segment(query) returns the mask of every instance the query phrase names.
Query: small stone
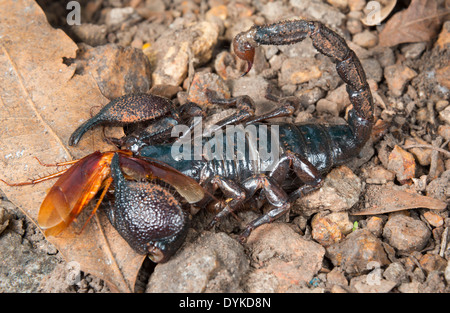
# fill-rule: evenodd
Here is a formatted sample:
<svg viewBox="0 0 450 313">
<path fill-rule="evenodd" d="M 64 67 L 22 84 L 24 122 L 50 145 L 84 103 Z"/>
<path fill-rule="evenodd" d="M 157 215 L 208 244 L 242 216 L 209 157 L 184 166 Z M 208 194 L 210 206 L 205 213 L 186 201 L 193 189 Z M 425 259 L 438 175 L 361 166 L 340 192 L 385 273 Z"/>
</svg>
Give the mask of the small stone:
<svg viewBox="0 0 450 313">
<path fill-rule="evenodd" d="M 436 79 L 440 85 L 448 89 L 450 89 L 450 65 L 447 65 L 447 66 L 440 68 L 436 70 Z"/>
<path fill-rule="evenodd" d="M 343 240 L 326 248 L 327 254 L 334 266 L 341 266 L 345 272 L 349 274 L 362 273 L 370 271 L 375 263 L 379 268 L 390 263 L 388 259 L 381 240 L 376 237 L 367 229 L 360 229 L 351 233 Z"/>
<path fill-rule="evenodd" d="M 399 262 L 394 262 L 390 264 L 389 265 L 383 273 L 383 277 L 390 281 L 392 281 L 396 283 L 396 285 L 399 285 L 404 282 L 407 282 L 408 280 L 407 274 L 405 269 L 401 263 Z"/>
<path fill-rule="evenodd" d="M 279 80 L 279 85 L 292 84 L 301 84 L 321 77 L 322 73 L 318 66 L 317 61 L 313 58 L 293 59 L 289 58 L 284 61 L 282 65 Z"/>
<path fill-rule="evenodd" d="M 413 281 L 409 283 L 402 283 L 398 288 L 398 290 L 402 293 L 419 293 L 420 288 L 421 286 L 420 282 L 416 281 Z"/>
<path fill-rule="evenodd" d="M 324 248 L 318 244 L 312 241 L 308 241 L 292 230 L 287 224 L 282 223 L 264 224 L 253 230 L 248 239 L 246 244 L 249 248 L 253 260 L 259 267 L 250 274 L 246 287 L 247 292 L 285 292 L 291 290 L 296 286 L 301 286 L 308 283 L 320 270 L 325 252 Z"/>
<path fill-rule="evenodd" d="M 348 282 L 344 274 L 340 268 L 339 267 L 335 267 L 332 271 L 327 274 L 327 285 L 331 285 L 348 286 Z"/>
<path fill-rule="evenodd" d="M 338 225 L 325 216 L 323 216 L 319 213 L 313 217 L 311 223 L 312 231 L 312 235 L 313 239 L 320 243 L 321 245 L 325 247 L 340 241 L 343 237 L 343 235 L 338 226 Z"/>
<path fill-rule="evenodd" d="M 391 291 L 396 285 L 396 283 L 391 281 L 386 280 L 381 278 L 379 273 L 370 273 L 370 274 L 358 276 L 353 278 L 350 282 L 350 287 L 352 287 L 359 293 L 387 293 Z"/>
<path fill-rule="evenodd" d="M 442 201 L 447 201 L 447 200 L 450 195 L 450 171 L 448 170 L 441 174 L 441 177 L 434 179 L 427 185 L 426 190 L 426 195 Z"/>
<path fill-rule="evenodd" d="M 378 37 L 375 33 L 371 32 L 368 30 L 364 30 L 363 32 L 355 34 L 352 41 L 356 44 L 364 48 L 371 48 L 377 45 L 378 41 Z"/>
<path fill-rule="evenodd" d="M 297 200 L 292 210 L 299 210 L 299 213 L 309 216 L 319 211 L 326 210 L 330 210 L 334 212 L 344 211 L 349 209 L 358 202 L 362 187 L 360 178 L 356 175 L 346 166 L 341 166 L 334 169 L 325 177 L 323 185 L 319 190 L 303 197 Z"/>
<path fill-rule="evenodd" d="M 351 11 L 362 11 L 366 5 L 366 1 L 364 0 L 348 0 L 348 5 Z"/>
<path fill-rule="evenodd" d="M 303 89 L 299 91 L 298 91 L 294 94 L 299 100 L 303 107 L 307 108 L 309 106 L 315 104 L 319 100 L 325 96 L 325 94 L 324 90 L 318 87 L 315 87 L 311 89 Z"/>
<path fill-rule="evenodd" d="M 450 285 L 450 262 L 447 262 L 447 265 L 444 272 L 444 275 L 448 285 Z"/>
<path fill-rule="evenodd" d="M 372 79 L 376 82 L 378 83 L 382 80 L 383 76 L 383 70 L 378 60 L 374 58 L 368 58 L 366 59 L 362 59 L 361 62 L 366 73 L 367 79 Z"/>
<path fill-rule="evenodd" d="M 337 8 L 342 10 L 347 8 L 348 4 L 348 0 L 327 0 L 328 3 Z"/>
<path fill-rule="evenodd" d="M 339 113 L 343 112 L 345 108 L 351 104 L 348 95 L 346 88 L 346 84 L 342 84 L 342 85 L 335 89 L 329 92 L 327 96 L 326 95 L 326 100 L 333 102 L 337 104 L 337 108 L 336 108 Z"/>
<path fill-rule="evenodd" d="M 381 165 L 377 165 L 367 169 L 363 169 L 364 176 L 366 177 L 366 182 L 372 184 L 384 184 L 395 179 L 395 174 L 392 172 L 386 169 Z"/>
<path fill-rule="evenodd" d="M 445 100 L 438 100 L 435 105 L 436 110 L 439 112 L 443 110 L 449 105 L 449 101 Z"/>
<path fill-rule="evenodd" d="M 210 292 L 235 292 L 240 290 L 240 280 L 243 275 L 249 268 L 249 264 L 244 253 L 243 247 L 236 241 L 224 233 L 218 233 L 204 232 L 197 238 L 193 242 L 187 243 L 167 262 L 156 266 L 147 286 L 147 292 L 181 292 L 185 293 Z M 177 279 L 168 279 L 168 277 L 172 277 Z"/>
<path fill-rule="evenodd" d="M 140 49 L 129 47 L 124 47 L 114 44 L 109 44 L 96 47 L 90 47 L 86 45 L 81 46 L 76 61 L 78 73 L 89 73 L 96 81 L 103 95 L 109 99 L 113 99 L 127 94 L 148 92 L 152 84 L 150 63 L 144 54 Z"/>
<path fill-rule="evenodd" d="M 317 112 L 322 113 L 329 113 L 333 115 L 334 116 L 339 116 L 339 110 L 338 105 L 334 102 L 330 101 L 326 99 L 321 99 L 317 102 L 316 107 Z"/>
<path fill-rule="evenodd" d="M 396 145 L 392 151 L 389 155 L 388 164 L 388 169 L 396 174 L 397 179 L 401 182 L 407 182 L 415 177 L 416 167 L 415 160 L 412 154 L 408 152 Z"/>
<path fill-rule="evenodd" d="M 351 18 L 352 19 L 348 19 L 346 25 L 349 32 L 354 35 L 355 34 L 362 32 L 363 28 L 363 26 L 360 20 L 359 19 Z"/>
<path fill-rule="evenodd" d="M 409 81 L 413 78 L 417 76 L 416 72 L 410 68 L 404 65 L 398 64 L 393 64 L 395 65 L 387 66 L 384 70 L 384 76 L 387 82 L 389 89 L 396 98 L 402 95 L 405 88 Z"/>
<path fill-rule="evenodd" d="M 443 225 L 444 223 L 444 219 L 439 215 L 431 211 L 428 211 L 423 214 L 424 217 L 431 226 L 435 227 L 439 227 Z"/>
<path fill-rule="evenodd" d="M 383 229 L 383 219 L 380 218 L 375 216 L 371 216 L 367 221 L 367 223 L 366 228 L 372 233 L 376 236 L 379 237 L 381 236 Z"/>
<path fill-rule="evenodd" d="M 114 8 L 109 11 L 105 19 L 105 21 L 106 25 L 111 26 L 115 26 L 123 24 L 126 20 L 130 18 L 134 15 L 138 15 L 134 8 L 130 7 L 125 7 L 123 8 Z"/>
<path fill-rule="evenodd" d="M 449 125 L 450 125 L 450 106 L 447 106 L 445 109 L 440 112 L 439 113 L 439 118 L 444 122 Z"/>
<path fill-rule="evenodd" d="M 215 73 L 201 72 L 197 72 L 194 76 L 191 85 L 189 89 L 188 100 L 202 107 L 205 107 L 210 104 L 206 95 L 206 90 L 208 89 L 217 93 L 217 97 L 225 99 L 230 97 L 230 92 L 226 84 L 222 78 Z"/>
<path fill-rule="evenodd" d="M 450 21 L 446 21 L 443 25 L 441 33 L 440 33 L 435 45 L 439 47 L 441 49 L 448 48 L 450 45 Z"/>
<path fill-rule="evenodd" d="M 412 43 L 408 44 L 404 45 L 401 50 L 404 55 L 407 59 L 417 59 L 422 53 L 425 49 L 426 47 L 426 43 L 424 42 L 420 42 L 416 43 Z"/>
<path fill-rule="evenodd" d="M 446 260 L 437 254 L 434 254 L 428 253 L 424 255 L 423 255 L 419 262 L 422 267 L 428 274 L 432 272 L 433 271 L 441 271 L 441 272 L 445 271 L 445 269 L 447 265 L 447 260 Z"/>
<path fill-rule="evenodd" d="M 427 227 L 424 222 L 402 214 L 391 214 L 385 225 L 383 232 L 383 237 L 387 240 L 389 244 L 400 252 L 405 253 L 409 253 L 413 251 L 419 251 L 426 246 L 431 235 L 430 231 Z"/>
<path fill-rule="evenodd" d="M 446 141 L 449 140 L 450 140 L 450 126 L 448 125 L 440 125 L 438 128 L 438 134 L 443 137 Z"/>
<path fill-rule="evenodd" d="M 431 149 L 417 148 L 410 148 L 412 149 L 408 149 L 417 159 L 420 165 L 425 166 L 426 166 L 430 165 L 431 161 L 431 155 L 432 151 Z M 405 146 L 413 145 L 418 144 L 428 144 L 427 142 L 420 138 L 416 138 L 412 140 L 408 138 L 408 139 L 405 140 Z"/>
<path fill-rule="evenodd" d="M 162 34 L 150 48 L 145 52 L 151 61 L 154 68 L 152 76 L 155 85 L 162 84 L 179 86 L 186 77 L 188 72 L 189 60 L 193 61 L 193 64 L 198 66 L 204 64 L 210 60 L 212 55 L 213 49 L 217 42 L 219 33 L 218 25 L 204 21 L 185 27 L 179 26 L 169 30 Z"/>
</svg>

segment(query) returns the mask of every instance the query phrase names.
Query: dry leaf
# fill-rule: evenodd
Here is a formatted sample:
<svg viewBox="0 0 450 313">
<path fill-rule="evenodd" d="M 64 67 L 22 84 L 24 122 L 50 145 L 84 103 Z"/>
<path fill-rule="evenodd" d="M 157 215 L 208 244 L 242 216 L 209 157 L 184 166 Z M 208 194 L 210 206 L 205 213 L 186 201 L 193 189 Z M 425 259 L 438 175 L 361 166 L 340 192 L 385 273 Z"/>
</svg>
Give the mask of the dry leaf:
<svg viewBox="0 0 450 313">
<path fill-rule="evenodd" d="M 67 146 L 69 136 L 78 125 L 90 117 L 91 107 L 105 104 L 109 101 L 102 96 L 94 80 L 88 75 L 75 75 L 75 65 L 68 67 L 63 62 L 63 58 L 75 58 L 77 46 L 63 31 L 54 29 L 48 23 L 42 10 L 34 1 L 28 0 L 13 1 L 0 0 L 0 65 L 0 178 L 10 182 L 26 181 L 48 173 L 48 169 L 41 167 L 34 157 L 38 158 L 45 163 L 49 163 L 80 158 L 96 150 L 104 151 L 114 149 L 101 141 L 100 130 L 90 133 L 77 148 Z M 68 261 L 78 262 L 83 270 L 107 281 L 110 288 L 117 291 L 133 291 L 135 279 L 144 257 L 136 254 L 118 234 L 103 214 L 98 214 L 88 225 L 81 235 L 77 235 L 80 225 L 70 227 L 59 236 L 47 238 L 64 256 Z M 55 181 L 48 181 L 33 186 L 17 187 L 0 186 L 10 201 L 17 205 L 35 224 L 40 205 L 48 189 Z"/>
<path fill-rule="evenodd" d="M 374 215 L 411 209 L 424 208 L 435 210 L 443 210 L 447 207 L 447 203 L 438 199 L 409 192 L 397 190 L 384 186 L 368 186 L 366 194 L 366 208 L 362 209 L 361 211 L 352 213 L 352 215 Z"/>
<path fill-rule="evenodd" d="M 408 8 L 395 14 L 393 17 L 389 19 L 380 34 L 379 39 L 380 46 L 384 46 L 391 47 L 402 43 L 425 42 L 429 41 L 438 33 L 444 13 L 438 10 L 438 5 L 436 0 L 412 0 Z"/>
</svg>

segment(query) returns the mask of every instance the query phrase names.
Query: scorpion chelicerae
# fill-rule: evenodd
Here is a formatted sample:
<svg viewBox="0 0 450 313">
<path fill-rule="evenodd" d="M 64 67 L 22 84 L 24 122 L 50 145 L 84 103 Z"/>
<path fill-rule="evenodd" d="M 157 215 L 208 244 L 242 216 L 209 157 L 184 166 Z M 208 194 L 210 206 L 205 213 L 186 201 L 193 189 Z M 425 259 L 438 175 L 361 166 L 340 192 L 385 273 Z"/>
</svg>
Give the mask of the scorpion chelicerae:
<svg viewBox="0 0 450 313">
<path fill-rule="evenodd" d="M 254 228 L 273 221 L 288 212 L 292 201 L 320 188 L 323 175 L 334 166 L 342 164 L 358 154 L 370 136 L 373 123 L 373 106 L 371 93 L 360 61 L 342 38 L 319 22 L 295 20 L 253 27 L 249 30 L 238 34 L 233 41 L 234 51 L 237 56 L 248 63 L 247 74 L 252 67 L 256 47 L 260 45 L 283 45 L 297 43 L 309 36 L 317 50 L 335 61 L 338 74 L 346 84 L 348 94 L 353 107 L 348 114 L 347 125 L 338 125 L 267 123 L 267 119 L 293 114 L 297 101 L 292 97 L 283 98 L 269 97 L 280 104 L 275 110 L 261 116 L 255 116 L 253 102 L 248 96 L 220 99 L 211 91 L 206 92 L 211 103 L 237 106 L 237 113 L 218 122 L 212 131 L 220 131 L 232 125 L 240 124 L 247 127 L 235 127 L 231 137 L 214 146 L 215 157 L 209 158 L 195 150 L 198 137 L 194 136 L 191 144 L 178 147 L 178 156 L 174 155 L 174 138 L 170 138 L 168 131 L 181 124 L 182 114 L 189 117 L 188 135 L 198 124 L 198 119 L 203 113 L 199 107 L 192 103 L 188 103 L 177 110 L 169 99 L 149 94 L 127 95 L 113 100 L 96 115 L 79 127 L 71 136 L 69 144 L 76 145 L 86 131 L 97 125 L 107 123 L 131 123 L 152 120 L 151 124 L 143 131 L 135 132 L 115 142 L 124 149 L 116 152 L 94 153 L 77 162 L 62 175 L 54 187 L 59 186 L 57 191 L 50 191 L 41 208 L 42 222 L 50 231 L 59 225 L 52 234 L 56 234 L 67 226 L 67 222 L 62 223 L 63 217 L 54 217 L 62 211 L 67 215 L 76 216 L 90 200 L 81 192 L 75 194 L 61 183 L 86 184 L 95 179 L 95 188 L 88 189 L 90 195 L 104 188 L 100 202 L 110 184 L 114 186 L 115 203 L 106 210 L 111 223 L 137 252 L 147 254 L 156 262 L 164 262 L 177 250 L 185 238 L 189 220 L 187 210 L 182 207 L 178 198 L 154 180 L 161 180 L 174 187 L 187 202 L 201 207 L 212 201 L 218 212 L 210 226 L 237 209 L 254 201 L 256 195 L 274 207 L 270 211 L 248 224 L 239 237 L 243 241 Z M 263 134 L 268 141 L 276 142 L 277 155 L 273 154 L 267 167 L 266 161 L 251 157 L 260 153 L 255 142 L 260 142 Z M 72 203 L 64 203 L 66 209 L 54 208 L 64 202 L 60 197 L 61 193 L 70 194 Z M 214 194 L 220 190 L 224 200 L 215 201 Z M 227 151 L 227 157 L 217 158 L 217 151 Z M 72 168 L 76 167 L 92 169 L 88 174 Z M 202 148 L 209 141 L 204 138 L 199 138 Z M 136 182 L 130 178 L 138 179 L 147 178 L 147 182 Z M 74 179 L 75 175 L 88 175 L 83 179 Z M 252 126 L 253 136 L 249 136 L 248 126 Z M 267 133 L 268 126 L 272 131 Z"/>
</svg>

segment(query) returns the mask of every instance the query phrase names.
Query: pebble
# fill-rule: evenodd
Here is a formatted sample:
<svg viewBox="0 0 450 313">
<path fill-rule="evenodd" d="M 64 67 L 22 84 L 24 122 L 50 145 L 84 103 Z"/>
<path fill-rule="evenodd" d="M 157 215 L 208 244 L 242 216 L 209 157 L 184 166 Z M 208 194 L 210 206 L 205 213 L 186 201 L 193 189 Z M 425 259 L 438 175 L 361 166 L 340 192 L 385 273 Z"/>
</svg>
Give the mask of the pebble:
<svg viewBox="0 0 450 313">
<path fill-rule="evenodd" d="M 334 102 L 330 101 L 326 99 L 321 99 L 317 102 L 316 107 L 317 112 L 322 113 L 329 113 L 336 117 L 339 116 L 339 111 L 338 104 Z"/>
<path fill-rule="evenodd" d="M 290 4 L 294 7 L 298 8 L 303 15 L 309 16 L 311 20 L 315 20 L 320 21 L 332 27 L 336 27 L 341 26 L 345 19 L 345 15 L 343 14 L 336 8 L 319 0 L 290 0 Z"/>
<path fill-rule="evenodd" d="M 447 200 L 450 196 L 450 170 L 446 170 L 448 171 L 443 172 L 440 177 L 437 178 L 432 180 L 426 187 L 426 195 L 439 200 L 443 201 L 447 201 Z"/>
<path fill-rule="evenodd" d="M 368 58 L 366 59 L 361 59 L 361 62 L 366 73 L 367 79 L 372 79 L 376 82 L 378 83 L 382 80 L 383 76 L 383 70 L 378 60 L 374 58 Z"/>
<path fill-rule="evenodd" d="M 216 92 L 218 97 L 223 98 L 230 98 L 230 92 L 224 80 L 218 75 L 214 73 L 204 72 L 196 72 L 189 89 L 188 100 L 204 108 L 210 104 L 206 95 L 206 90 L 208 89 Z"/>
<path fill-rule="evenodd" d="M 282 63 L 279 79 L 279 85 L 281 86 L 287 84 L 301 84 L 307 82 L 311 80 L 320 78 L 322 75 L 318 62 L 312 58 L 304 58 L 296 59 L 288 58 Z"/>
<path fill-rule="evenodd" d="M 323 185 L 319 190 L 303 197 L 295 202 L 295 204 L 291 210 L 295 213 L 298 209 L 298 213 L 309 216 L 319 211 L 325 210 L 329 210 L 336 212 L 348 210 L 359 201 L 359 197 L 362 190 L 362 184 L 360 178 L 356 175 L 346 166 L 341 166 L 334 169 L 325 177 Z"/>
<path fill-rule="evenodd" d="M 402 253 L 409 253 L 413 251 L 420 251 L 426 246 L 431 235 L 430 231 L 424 222 L 402 214 L 391 214 L 385 225 L 383 232 L 383 236 L 390 245 Z"/>
<path fill-rule="evenodd" d="M 381 275 L 377 272 L 372 273 L 365 275 L 361 275 L 357 277 L 352 278 L 350 282 L 350 287 L 354 288 L 358 293 L 387 293 L 391 291 L 396 285 L 396 283 L 385 279 L 381 278 Z"/>
<path fill-rule="evenodd" d="M 416 43 L 412 43 L 404 45 L 401 49 L 402 52 L 404 56 L 408 59 L 417 59 L 422 54 L 426 47 L 426 43 L 424 42 L 420 42 Z"/>
<path fill-rule="evenodd" d="M 400 64 L 396 64 L 385 67 L 384 72 L 384 76 L 388 85 L 389 89 L 395 97 L 400 97 L 403 93 L 406 86 L 410 80 L 417 76 L 416 72 L 410 68 L 404 65 Z"/>
<path fill-rule="evenodd" d="M 188 72 L 189 58 L 190 53 L 195 62 L 193 63 L 198 66 L 208 62 L 211 58 L 213 49 L 217 42 L 219 33 L 219 27 L 215 24 L 210 22 L 202 21 L 184 28 L 180 26 L 174 29 L 170 29 L 158 38 L 152 46 L 144 51 L 152 62 L 154 69 L 152 76 L 154 84 L 180 85 L 186 77 Z"/>
<path fill-rule="evenodd" d="M 424 270 L 429 274 L 434 271 L 438 271 L 442 272 L 446 270 L 445 269 L 447 265 L 447 260 L 443 258 L 437 254 L 428 253 L 424 255 L 423 255 L 419 262 L 423 270 Z"/>
<path fill-rule="evenodd" d="M 380 237 L 383 231 L 383 226 L 384 222 L 382 218 L 375 216 L 370 216 L 367 221 L 366 228 L 373 234 L 377 237 Z"/>
<path fill-rule="evenodd" d="M 128 94 L 134 93 L 147 92 L 152 85 L 150 63 L 146 57 L 140 49 L 129 47 L 124 47 L 114 44 L 101 45 L 103 46 L 93 47 L 83 45 L 80 50 L 76 62 L 78 71 L 88 73 L 95 79 L 103 95 L 109 99 L 113 99 Z"/>
<path fill-rule="evenodd" d="M 339 268 L 341 267 L 334 267 L 327 275 L 327 285 L 331 285 L 348 286 L 348 281 L 345 276 L 345 275 L 341 269 Z"/>
<path fill-rule="evenodd" d="M 326 215 L 319 213 L 314 216 L 311 222 L 312 231 L 312 235 L 313 239 L 317 241 L 324 246 L 328 246 L 337 242 L 343 239 L 345 235 L 346 235 L 352 231 L 353 223 L 349 219 L 348 213 L 344 212 L 334 212 Z"/>
<path fill-rule="evenodd" d="M 431 211 L 428 211 L 423 214 L 424 217 L 430 225 L 434 227 L 438 227 L 443 226 L 444 222 L 444 219 L 439 215 Z"/>
<path fill-rule="evenodd" d="M 351 233 L 343 240 L 326 248 L 327 255 L 335 267 L 336 266 L 340 266 L 347 274 L 363 273 L 372 269 L 375 264 L 379 267 L 385 266 L 390 263 L 388 259 L 381 240 L 376 237 L 367 229 L 360 229 Z"/>
<path fill-rule="evenodd" d="M 396 145 L 389 155 L 387 169 L 395 173 L 397 178 L 401 183 L 405 183 L 410 181 L 411 179 L 415 177 L 416 167 L 415 160 L 412 154 L 403 149 Z"/>
<path fill-rule="evenodd" d="M 430 165 L 431 161 L 431 157 L 432 151 L 431 149 L 417 148 L 410 148 L 412 149 L 408 149 L 416 158 L 419 164 L 423 166 L 427 166 Z M 412 139 L 407 138 L 404 145 L 406 146 L 418 144 L 428 144 L 427 142 L 420 138 L 416 138 Z"/>
<path fill-rule="evenodd" d="M 212 292 L 237 292 L 241 290 L 240 285 L 240 279 L 249 269 L 249 263 L 244 253 L 243 247 L 235 240 L 224 233 L 220 233 L 204 232 L 191 243 L 186 243 L 168 262 L 157 265 L 154 270 L 147 286 L 147 292 L 166 293 L 182 292 L 187 293 Z M 170 277 L 175 279 L 168 279 Z"/>
<path fill-rule="evenodd" d="M 448 125 L 450 125 L 450 106 L 447 106 L 445 109 L 440 112 L 439 113 L 439 118 Z"/>
<path fill-rule="evenodd" d="M 362 11 L 366 5 L 366 1 L 364 0 L 348 0 L 348 5 L 351 11 Z"/>
<path fill-rule="evenodd" d="M 117 26 L 123 24 L 126 20 L 130 18 L 134 15 L 138 15 L 134 8 L 130 7 L 125 7 L 123 8 L 114 8 L 108 11 L 105 20 L 106 25 L 110 27 L 113 26 Z"/>
<path fill-rule="evenodd" d="M 441 33 L 439 35 L 438 39 L 435 44 L 437 46 L 441 49 L 448 48 L 450 45 L 450 21 L 446 21 L 443 25 Z"/>
<path fill-rule="evenodd" d="M 252 260 L 256 268 L 251 274 L 245 288 L 247 292 L 283 292 L 292 291 L 299 287 L 308 283 L 320 270 L 325 253 L 325 249 L 320 245 L 312 241 L 306 240 L 284 223 L 275 223 L 271 224 L 266 224 L 253 230 L 248 239 L 246 245 L 250 250 Z"/>
<path fill-rule="evenodd" d="M 364 30 L 363 32 L 357 33 L 353 36 L 353 40 L 352 41 L 356 44 L 364 48 L 370 48 L 375 47 L 378 43 L 378 37 L 375 33 L 368 30 Z"/>
<path fill-rule="evenodd" d="M 395 173 L 392 172 L 386 169 L 381 165 L 376 165 L 374 166 L 369 168 L 365 168 L 362 170 L 367 183 L 372 184 L 384 184 L 388 182 L 393 181 L 395 178 Z"/>
<path fill-rule="evenodd" d="M 407 273 L 403 265 L 399 262 L 394 262 L 388 265 L 388 266 L 383 273 L 383 277 L 390 281 L 395 282 L 397 286 L 403 283 L 408 281 L 408 278 Z"/>
</svg>

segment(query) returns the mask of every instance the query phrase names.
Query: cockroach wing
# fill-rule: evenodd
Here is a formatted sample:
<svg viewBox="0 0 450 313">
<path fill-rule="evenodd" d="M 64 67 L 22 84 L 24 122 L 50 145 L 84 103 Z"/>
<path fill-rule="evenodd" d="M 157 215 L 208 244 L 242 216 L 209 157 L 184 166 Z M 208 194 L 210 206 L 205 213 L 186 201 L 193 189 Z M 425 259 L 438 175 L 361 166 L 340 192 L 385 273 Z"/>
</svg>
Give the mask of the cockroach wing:
<svg viewBox="0 0 450 313">
<path fill-rule="evenodd" d="M 132 157 L 121 157 L 120 160 L 121 167 L 126 174 L 130 174 L 132 176 L 152 179 L 157 178 L 169 184 L 176 189 L 177 192 L 188 202 L 192 204 L 196 203 L 204 199 L 207 193 L 201 185 L 192 178 L 185 175 L 175 169 L 164 163 L 154 159 L 145 157 L 136 158 Z"/>
<path fill-rule="evenodd" d="M 64 173 L 61 176 L 52 187 L 41 205 L 37 220 L 39 225 L 47 236 L 56 236 L 63 230 L 69 226 L 75 219 L 89 202 L 101 188 L 104 180 L 110 173 L 110 162 L 114 153 L 107 152 L 105 153 L 96 152 L 81 159 L 73 165 Z"/>
</svg>

